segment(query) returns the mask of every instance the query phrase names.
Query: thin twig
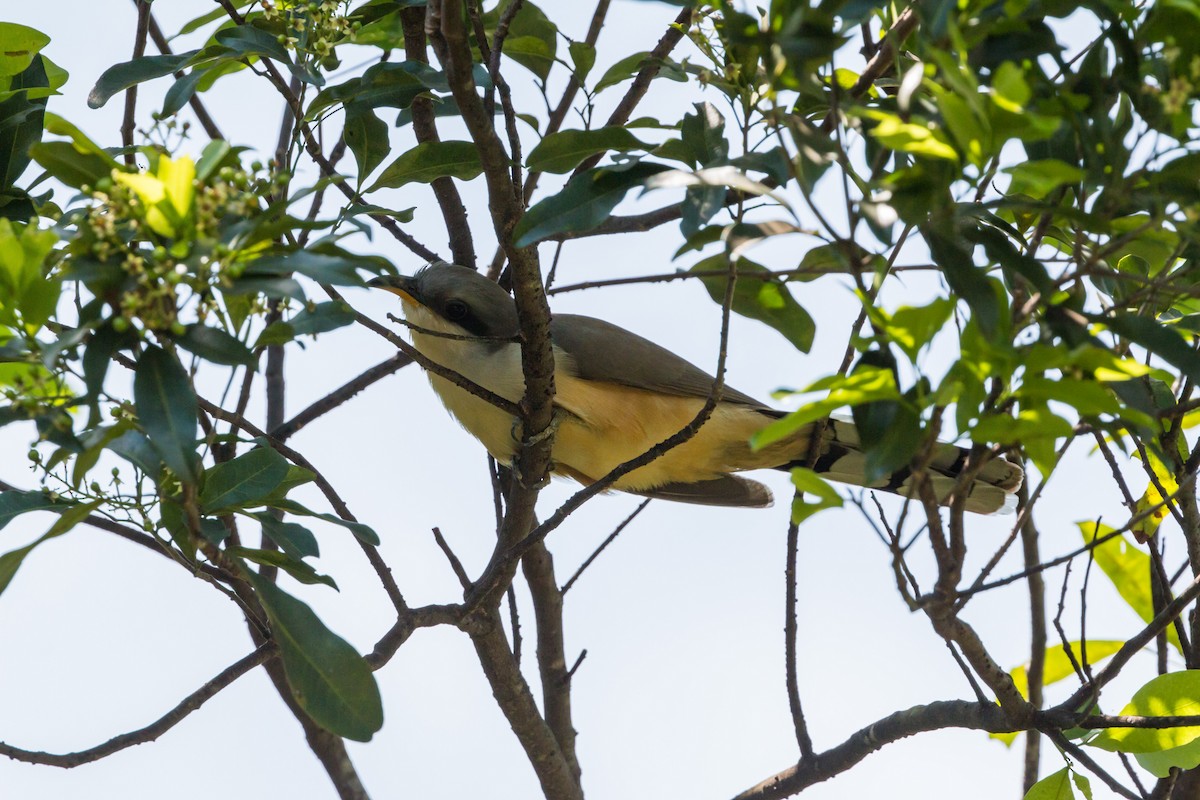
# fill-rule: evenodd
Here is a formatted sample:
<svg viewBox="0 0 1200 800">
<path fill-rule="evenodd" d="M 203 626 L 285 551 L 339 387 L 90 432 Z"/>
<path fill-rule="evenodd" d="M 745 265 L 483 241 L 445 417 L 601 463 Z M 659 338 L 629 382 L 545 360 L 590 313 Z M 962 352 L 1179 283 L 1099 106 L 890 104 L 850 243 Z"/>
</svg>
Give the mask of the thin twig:
<svg viewBox="0 0 1200 800">
<path fill-rule="evenodd" d="M 785 577 L 785 672 L 786 688 L 796 739 L 803 761 L 814 757 L 813 744 L 803 711 L 798 686 L 797 663 L 797 567 L 799 523 L 793 519 L 789 523 L 787 531 Z"/>
<path fill-rule="evenodd" d="M 273 642 L 263 645 L 230 666 L 185 698 L 168 713 L 151 724 L 137 730 L 122 734 L 92 748 L 71 753 L 59 754 L 25 750 L 0 742 L 0 755 L 22 762 L 67 768 L 71 768 L 96 761 L 133 746 L 156 740 L 213 697 L 240 677 L 276 655 L 277 650 Z"/>
<path fill-rule="evenodd" d="M 561 592 L 564 596 L 583 573 L 619 535 L 646 507 L 650 503 L 652 498 L 646 498 L 623 520 L 587 558 L 561 588 Z"/>
</svg>

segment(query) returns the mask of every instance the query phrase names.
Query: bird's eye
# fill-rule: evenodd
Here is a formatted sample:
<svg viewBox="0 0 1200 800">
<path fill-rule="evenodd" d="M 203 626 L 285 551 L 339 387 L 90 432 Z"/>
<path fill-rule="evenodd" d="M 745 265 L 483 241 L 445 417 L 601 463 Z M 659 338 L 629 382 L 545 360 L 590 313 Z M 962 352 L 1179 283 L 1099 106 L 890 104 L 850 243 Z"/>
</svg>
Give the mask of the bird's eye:
<svg viewBox="0 0 1200 800">
<path fill-rule="evenodd" d="M 448 320 L 456 322 L 465 318 L 468 314 L 468 308 L 466 304 L 460 301 L 455 300 L 448 303 L 445 309 L 445 315 Z"/>
</svg>

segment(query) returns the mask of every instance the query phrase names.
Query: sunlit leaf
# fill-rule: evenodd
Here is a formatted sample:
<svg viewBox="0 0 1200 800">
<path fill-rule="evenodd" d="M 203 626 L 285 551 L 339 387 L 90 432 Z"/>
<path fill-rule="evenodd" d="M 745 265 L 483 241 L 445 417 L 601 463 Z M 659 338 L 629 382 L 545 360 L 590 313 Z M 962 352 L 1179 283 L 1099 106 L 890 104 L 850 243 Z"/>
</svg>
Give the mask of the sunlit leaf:
<svg viewBox="0 0 1200 800">
<path fill-rule="evenodd" d="M 1200 670 L 1186 670 L 1157 676 L 1141 687 L 1126 706 L 1119 712 L 1119 716 L 1189 716 L 1200 715 Z M 1104 729 L 1088 744 L 1102 749 L 1130 753 L 1158 752 L 1187 745 L 1200 737 L 1200 726 L 1157 729 L 1113 727 Z"/>
</svg>

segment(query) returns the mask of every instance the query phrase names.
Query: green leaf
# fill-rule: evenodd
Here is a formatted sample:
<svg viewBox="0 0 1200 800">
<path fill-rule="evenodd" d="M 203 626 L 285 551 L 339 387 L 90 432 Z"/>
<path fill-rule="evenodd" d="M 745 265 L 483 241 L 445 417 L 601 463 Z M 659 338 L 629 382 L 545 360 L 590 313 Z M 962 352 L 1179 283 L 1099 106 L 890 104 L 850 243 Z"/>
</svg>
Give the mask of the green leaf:
<svg viewBox="0 0 1200 800">
<path fill-rule="evenodd" d="M 1076 674 L 1063 644 L 1046 647 L 1043 665 L 1042 686 L 1048 686 Z M 1086 662 L 1093 666 L 1117 652 L 1125 643 L 1120 640 L 1086 640 Z M 1011 669 L 1009 673 L 1015 686 L 1023 697 L 1028 698 L 1028 663 Z M 1020 732 L 990 733 L 989 738 L 998 739 L 1009 747 L 1018 736 Z M 1069 643 L 1076 660 L 1082 664 L 1085 656 L 1084 642 L 1076 640 Z"/>
<path fill-rule="evenodd" d="M 630 55 L 613 64 L 604 74 L 593 90 L 597 94 L 607 88 L 616 85 L 632 78 L 649 65 L 656 65 L 660 67 L 659 77 L 680 82 L 688 80 L 686 74 L 681 65 L 668 58 L 660 59 L 652 59 L 649 51 L 641 51 Z"/>
<path fill-rule="evenodd" d="M 321 513 L 315 512 L 295 501 L 288 499 L 273 502 L 273 507 L 291 514 L 316 518 L 347 528 L 360 540 L 373 546 L 377 546 L 381 543 L 378 536 L 368 525 L 343 519 L 332 514 Z"/>
<path fill-rule="evenodd" d="M 162 116 L 167 117 L 177 114 L 193 97 L 200 83 L 210 76 L 210 69 L 195 67 L 191 71 L 177 79 L 165 93 L 163 101 Z M 217 64 L 224 64 L 220 60 Z"/>
<path fill-rule="evenodd" d="M 865 485 L 870 486 L 877 484 L 911 463 L 923 440 L 924 434 L 919 413 L 913 404 L 902 399 L 884 399 L 853 405 L 851 411 L 865 457 L 862 470 Z M 893 373 L 894 381 L 897 371 L 896 361 L 890 351 L 873 349 L 864 353 L 852 371 L 886 369 Z"/>
<path fill-rule="evenodd" d="M 195 483 L 197 476 L 195 445 L 197 426 L 197 401 L 186 372 L 175 357 L 155 346 L 149 346 L 138 359 L 134 379 L 134 392 L 135 406 L 140 424 L 166 465 L 184 482 Z"/>
<path fill-rule="evenodd" d="M 831 413 L 843 407 L 884 400 L 900 400 L 900 396 L 894 375 L 890 370 L 871 367 L 863 367 L 846 376 L 835 375 L 817 382 L 805 389 L 803 393 L 828 390 L 826 398 L 805 405 L 794 412 L 761 430 L 750 439 L 753 450 L 758 450 L 797 433 L 806 425 L 826 417 Z"/>
<path fill-rule="evenodd" d="M 319 74 L 312 71 L 305 65 L 293 62 L 285 46 L 278 41 L 275 34 L 248 24 L 243 24 L 218 30 L 214 35 L 215 41 L 243 56 L 256 55 L 265 56 L 286 66 L 297 79 L 307 83 L 319 86 L 325 82 Z"/>
<path fill-rule="evenodd" d="M 1075 796 L 1070 775 L 1070 768 L 1064 767 L 1063 769 L 1037 782 L 1024 796 L 1024 800 L 1075 800 Z"/>
<path fill-rule="evenodd" d="M 955 304 L 953 300 L 946 298 L 937 298 L 927 305 L 916 307 L 903 306 L 890 315 L 872 305 L 869 308 L 877 327 L 915 363 L 919 353 L 945 325 L 954 310 Z"/>
<path fill-rule="evenodd" d="M 226 295 L 241 295 L 261 293 L 270 297 L 288 297 L 304 303 L 306 298 L 303 288 L 295 279 L 288 277 L 259 277 L 251 275 L 237 279 L 229 286 L 223 290 Z"/>
<path fill-rule="evenodd" d="M 890 149 L 931 158 L 958 161 L 958 154 L 941 130 L 915 123 L 902 121 L 898 116 L 880 111 L 866 111 L 863 116 L 877 120 L 877 124 L 868 133 L 881 144 Z"/>
<path fill-rule="evenodd" d="M 1011 175 L 1012 179 L 1008 190 L 1008 194 L 1022 194 L 1038 199 L 1043 198 L 1062 185 L 1076 184 L 1084 179 L 1085 173 L 1082 169 L 1057 159 L 1039 159 L 1025 162 L 1002 170 Z"/>
<path fill-rule="evenodd" d="M 443 73 L 423 62 L 411 60 L 401 62 L 376 64 L 365 71 L 362 76 L 325 89 L 314 98 L 306 113 L 306 119 L 314 120 L 325 110 L 340 103 L 348 108 L 353 105 L 364 109 L 382 107 L 406 109 L 419 95 L 428 94 L 430 90 L 449 92 L 449 86 Z"/>
<path fill-rule="evenodd" d="M 546 135 L 527 157 L 527 166 L 529 170 L 556 174 L 567 173 L 591 156 L 611 150 L 624 152 L 629 150 L 646 149 L 650 146 L 638 140 L 628 129 L 620 127 L 605 127 L 591 130 L 567 130 Z"/>
<path fill-rule="evenodd" d="M 574 68 L 574 75 L 579 84 L 583 85 L 595 62 L 596 52 L 594 46 L 583 41 L 574 41 L 569 44 L 568 49 Z"/>
<path fill-rule="evenodd" d="M 383 188 L 396 188 L 412 182 L 429 183 L 439 177 L 453 177 L 462 180 L 470 180 L 478 176 L 483 170 L 476 144 L 468 141 L 433 141 L 423 143 L 404 153 L 386 167 L 377 180 L 367 191 L 371 192 Z"/>
<path fill-rule="evenodd" d="M 363 286 L 364 282 L 359 276 L 357 270 L 361 268 L 378 270 L 377 264 L 369 259 L 347 255 L 331 255 L 310 250 L 273 250 L 250 262 L 246 267 L 242 280 L 258 277 L 275 276 L 286 276 L 292 273 L 298 273 L 318 282 L 339 285 Z"/>
<path fill-rule="evenodd" d="M 0 595 L 7 588 L 27 555 L 39 545 L 50 539 L 60 536 L 70 530 L 89 516 L 104 501 L 98 500 L 89 503 L 67 507 L 44 535 L 30 544 L 0 556 Z"/>
<path fill-rule="evenodd" d="M 616 206 L 632 188 L 644 185 L 648 178 L 669 168 L 662 165 L 639 162 L 626 169 L 616 169 L 609 167 L 596 168 L 573 177 L 559 193 L 543 199 L 528 210 L 512 232 L 516 247 L 526 247 L 560 233 L 587 231 L 604 222 Z"/>
<path fill-rule="evenodd" d="M 1092 317 L 1093 321 L 1106 325 L 1109 329 L 1139 345 L 1178 369 L 1192 381 L 1200 381 L 1200 356 L 1177 331 L 1162 325 L 1152 319 L 1132 314 L 1117 314 L 1111 317 L 1099 315 Z"/>
<path fill-rule="evenodd" d="M 798 491 L 792 505 L 791 518 L 794 523 L 798 524 L 824 508 L 843 507 L 843 500 L 834 487 L 813 470 L 801 467 L 795 467 L 791 469 L 791 481 Z M 814 502 L 805 501 L 805 495 L 812 495 L 816 498 Z"/>
<path fill-rule="evenodd" d="M 1144 622 L 1150 622 L 1155 617 L 1150 579 L 1151 571 L 1151 558 L 1122 535 L 1118 535 L 1092 547 L 1092 554 L 1096 564 L 1112 582 L 1120 595 Z M 1109 526 L 1089 521 L 1077 523 L 1085 543 L 1091 543 L 1096 539 L 1103 538 L 1113 533 L 1114 529 Z M 1178 635 L 1173 626 L 1168 626 L 1166 632 L 1168 640 L 1179 650 L 1180 646 Z"/>
<path fill-rule="evenodd" d="M 284 343 L 302 335 L 313 335 L 330 331 L 353 323 L 356 319 L 353 309 L 343 301 L 328 301 L 303 310 L 286 322 L 280 321 L 273 323 L 263 330 L 255 343 L 255 348 Z"/>
<path fill-rule="evenodd" d="M 544 82 L 554 64 L 557 51 L 558 30 L 554 23 L 533 2 L 524 2 L 511 21 L 507 38 L 503 41 L 503 54 L 528 69 Z M 484 16 L 485 24 L 489 34 L 493 34 L 500 15 L 509 4 L 508 0 L 503 0 Z"/>
<path fill-rule="evenodd" d="M 193 50 L 188 52 L 170 55 L 146 56 L 114 65 L 103 72 L 90 92 L 87 99 L 88 106 L 93 109 L 101 108 L 114 95 L 134 85 L 173 73 L 181 69 L 199 50 Z"/>
<path fill-rule="evenodd" d="M 939 225 L 928 224 L 919 226 L 935 262 L 941 269 L 952 290 L 967 303 L 985 336 L 994 337 L 1000 332 L 1002 312 L 996 289 L 983 270 L 975 266 L 972 259 L 972 251 L 957 234 Z"/>
<path fill-rule="evenodd" d="M 239 340 L 223 330 L 197 323 L 187 326 L 184 335 L 175 339 L 178 345 L 200 357 L 217 364 L 255 366 L 258 358 Z"/>
<path fill-rule="evenodd" d="M 50 37 L 43 33 L 27 26 L 9 22 L 0 22 L 0 77 L 19 75 L 30 66 L 38 52 L 51 41 Z"/>
<path fill-rule="evenodd" d="M 277 520 L 270 513 L 254 513 L 253 517 L 260 522 L 264 534 L 284 552 L 298 560 L 308 557 L 319 557 L 319 546 L 315 535 L 306 527 L 296 523 L 288 523 Z"/>
<path fill-rule="evenodd" d="M 203 513 L 214 514 L 232 509 L 263 504 L 263 500 L 271 495 L 288 474 L 288 461 L 281 455 L 269 447 L 260 447 L 206 471 L 203 487 L 199 497 L 200 506 Z"/>
<path fill-rule="evenodd" d="M 357 104 L 346 106 L 346 116 L 343 137 L 355 158 L 358 171 L 357 176 L 360 187 L 365 178 L 386 158 L 390 151 L 389 127 L 368 108 Z"/>
<path fill-rule="evenodd" d="M 93 153 L 81 152 L 77 146 L 71 142 L 53 141 L 34 144 L 29 149 L 30 156 L 54 178 L 73 188 L 79 188 L 85 185 L 93 185 L 101 178 L 109 177 L 112 171 L 112 167 L 109 161 Z"/>
<path fill-rule="evenodd" d="M 1156 752 L 1134 753 L 1134 756 L 1140 765 L 1156 777 L 1161 778 L 1168 778 L 1173 767 L 1188 771 L 1200 765 L 1200 737 L 1186 744 Z"/>
<path fill-rule="evenodd" d="M 1119 712 L 1119 716 L 1187 716 L 1200 715 L 1200 670 L 1186 670 L 1157 676 L 1140 688 L 1128 704 Z M 1138 728 L 1105 728 L 1088 744 L 1105 750 L 1132 753 L 1158 752 L 1186 745 L 1200 738 L 1200 726 L 1158 729 Z"/>
<path fill-rule="evenodd" d="M 299 560 L 284 552 L 273 550 L 254 549 L 242 547 L 229 547 L 226 551 L 231 555 L 265 566 L 275 567 L 284 571 L 299 582 L 307 585 L 318 584 L 324 584 L 338 590 L 336 583 L 332 577 L 317 572 L 312 566 Z"/>
<path fill-rule="evenodd" d="M 0 191 L 9 191 L 30 163 L 29 149 L 41 140 L 44 121 L 45 98 L 33 99 L 30 91 L 18 92 L 17 90 L 49 86 L 49 81 L 45 69 L 45 59 L 38 57 L 23 72 L 8 78 L 9 88 L 14 94 L 0 102 Z M 17 217 L 9 212 L 3 216 Z M 0 76 L 0 84 L 5 79 Z"/>
<path fill-rule="evenodd" d="M 688 150 L 690 155 L 688 162 L 692 165 L 707 165 L 715 161 L 722 161 L 727 158 L 729 147 L 724 134 L 724 119 L 717 109 L 711 103 L 704 102 L 694 104 L 696 112 L 685 115 L 680 125 L 681 141 Z"/>
<path fill-rule="evenodd" d="M 815 323 L 808 313 L 794 298 L 783 280 L 774 276 L 766 267 L 741 257 L 737 262 L 738 278 L 734 288 L 732 310 L 737 314 L 763 322 L 776 330 L 801 352 L 810 352 L 815 332 Z M 701 277 L 701 281 L 714 301 L 721 304 L 724 300 L 728 279 L 725 275 Z M 724 253 L 700 261 L 689 270 L 696 273 L 728 270 L 728 258 Z"/>
<path fill-rule="evenodd" d="M 308 606 L 250 570 L 244 574 L 252 585 L 270 620 L 273 639 L 279 647 L 285 674 L 295 700 L 321 727 L 335 734 L 356 741 L 369 741 L 382 726 L 383 716 L 380 693 L 369 666 L 351 645 L 328 629 Z"/>
<path fill-rule="evenodd" d="M 39 491 L 31 491 L 9 490 L 0 493 L 0 529 L 4 528 L 15 517 L 28 512 L 46 510 L 59 511 L 70 505 L 62 501 L 52 499 L 49 494 Z"/>
</svg>

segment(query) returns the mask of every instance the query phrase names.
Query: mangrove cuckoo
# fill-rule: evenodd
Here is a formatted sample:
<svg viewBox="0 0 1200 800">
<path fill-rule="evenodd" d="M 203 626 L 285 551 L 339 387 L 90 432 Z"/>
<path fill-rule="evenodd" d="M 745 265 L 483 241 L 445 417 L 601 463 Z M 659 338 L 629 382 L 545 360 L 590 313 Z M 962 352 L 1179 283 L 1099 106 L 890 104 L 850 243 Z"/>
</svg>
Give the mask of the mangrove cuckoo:
<svg viewBox="0 0 1200 800">
<path fill-rule="evenodd" d="M 550 328 L 555 360 L 556 430 L 552 451 L 553 471 L 587 484 L 603 477 L 620 464 L 638 456 L 687 426 L 704 406 L 714 386 L 714 378 L 668 350 L 621 327 L 586 316 L 554 314 Z M 837 419 L 811 425 L 794 435 L 756 451 L 748 443 L 755 433 L 786 414 L 726 386 L 711 416 L 692 438 L 616 481 L 612 488 L 653 498 L 720 506 L 764 507 L 772 504 L 771 492 L 761 483 L 733 474 L 744 470 L 791 467 L 807 463 L 812 452 L 814 469 L 832 481 L 864 485 L 863 456 L 855 426 Z M 466 267 L 440 263 L 422 269 L 414 276 L 383 276 L 368 283 L 399 295 L 415 348 L 433 362 L 516 404 L 525 394 L 515 301 L 496 283 Z M 511 463 L 519 448 L 520 426 L 511 414 L 444 377 L 429 372 L 430 383 L 448 410 L 501 463 Z M 999 457 L 988 462 L 972 484 L 965 508 L 984 513 L 998 511 L 1021 483 L 1022 470 Z M 943 443 L 935 448 L 926 473 L 940 499 L 950 494 L 968 451 Z M 905 469 L 871 487 L 906 495 L 912 488 L 912 475 Z M 818 429 L 823 438 L 814 450 L 811 439 Z"/>
</svg>

